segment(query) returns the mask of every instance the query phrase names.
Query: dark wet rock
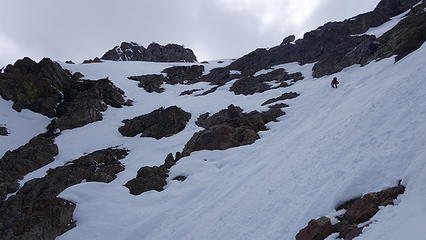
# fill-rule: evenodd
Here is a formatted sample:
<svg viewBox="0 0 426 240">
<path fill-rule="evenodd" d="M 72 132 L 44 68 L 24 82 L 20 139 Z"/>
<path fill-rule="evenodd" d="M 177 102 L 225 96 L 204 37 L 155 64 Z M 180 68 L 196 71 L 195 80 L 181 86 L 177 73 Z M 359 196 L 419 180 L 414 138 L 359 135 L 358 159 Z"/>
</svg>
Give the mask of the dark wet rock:
<svg viewBox="0 0 426 240">
<path fill-rule="evenodd" d="M 164 73 L 167 75 L 165 80 L 163 80 L 169 84 L 190 84 L 198 82 L 204 71 L 204 66 L 200 65 L 193 65 L 191 66 L 176 66 L 168 68 L 163 70 L 162 73 Z"/>
<path fill-rule="evenodd" d="M 343 203 L 336 207 L 336 210 L 347 210 L 343 213 L 335 218 L 339 221 L 335 224 L 331 225 L 330 219 L 326 217 L 322 217 L 316 220 L 311 220 L 308 225 L 308 226 L 301 230 L 299 232 L 296 236 L 296 240 L 323 240 L 333 233 L 339 233 L 338 238 L 347 240 L 351 240 L 357 237 L 361 234 L 363 229 L 371 224 L 370 219 L 379 211 L 381 206 L 393 205 L 394 200 L 401 194 L 405 193 L 405 187 L 400 185 L 378 192 L 374 192 L 366 194 L 361 197 L 355 198 Z"/>
<path fill-rule="evenodd" d="M 152 74 L 150 75 L 134 76 L 128 77 L 128 79 L 137 81 L 139 82 L 138 87 L 144 88 L 146 91 L 150 93 L 155 92 L 159 93 L 164 92 L 164 88 L 160 87 L 165 81 L 165 77 L 161 74 Z"/>
<path fill-rule="evenodd" d="M 181 92 L 179 96 L 191 95 L 195 92 L 197 92 L 202 90 L 204 89 L 192 89 L 190 90 L 189 90 Z"/>
<path fill-rule="evenodd" d="M 120 46 L 117 46 L 105 53 L 101 58 L 105 60 L 122 61 L 141 61 L 164 62 L 196 62 L 197 60 L 192 50 L 176 44 L 170 44 L 163 46 L 156 43 L 152 43 L 146 48 L 136 43 L 132 42 L 122 42 Z"/>
<path fill-rule="evenodd" d="M 4 126 L 1 126 L 0 124 L 0 136 L 5 136 L 9 135 L 8 129 Z"/>
<path fill-rule="evenodd" d="M 75 64 L 73 61 L 69 60 L 67 61 L 65 61 L 65 63 L 70 64 Z"/>
<path fill-rule="evenodd" d="M 330 219 L 326 217 L 322 217 L 320 218 L 315 220 L 311 220 L 308 224 L 308 226 L 301 230 L 296 236 L 296 240 L 322 240 L 326 238 L 334 232 L 334 230 Z"/>
<path fill-rule="evenodd" d="M 280 96 L 276 98 L 273 98 L 268 100 L 263 103 L 262 102 L 262 106 L 264 106 L 275 102 L 291 99 L 295 98 L 299 96 L 300 96 L 300 94 L 293 92 L 287 92 L 289 93 L 285 93 Z"/>
<path fill-rule="evenodd" d="M 19 189 L 19 185 L 18 181 L 22 179 L 25 175 L 46 165 L 54 161 L 54 157 L 58 154 L 58 148 L 54 141 L 55 136 L 53 136 L 46 134 L 42 134 L 33 138 L 26 144 L 15 150 L 6 152 L 0 160 L 0 200 L 4 200 L 7 194 L 15 192 Z"/>
<path fill-rule="evenodd" d="M 75 208 L 75 204 L 57 197 L 57 195 L 67 188 L 85 181 L 90 182 L 110 182 L 116 178 L 116 174 L 124 170 L 123 165 L 118 161 L 127 156 L 128 151 L 124 149 L 109 148 L 88 154 L 57 168 L 48 170 L 46 176 L 28 181 L 16 194 L 1 204 L 0 211 L 0 239 L 33 240 L 53 240 L 58 236 L 74 227 L 76 222 L 72 219 L 72 215 Z"/>
<path fill-rule="evenodd" d="M 119 131 L 123 136 L 132 137 L 142 133 L 141 137 L 152 137 L 158 139 L 171 136 L 183 130 L 191 117 L 191 114 L 175 106 L 165 108 L 160 108 L 145 115 L 140 116 L 132 119 L 123 120 L 124 126 L 120 127 Z"/>
<path fill-rule="evenodd" d="M 288 37 L 284 38 L 281 44 L 282 45 L 284 45 L 294 42 L 296 38 L 294 35 L 289 35 Z"/>
<path fill-rule="evenodd" d="M 187 177 L 185 176 L 175 176 L 177 177 L 173 178 L 173 180 L 182 182 L 186 180 Z"/>
<path fill-rule="evenodd" d="M 62 69 L 60 65 L 46 58 L 37 63 L 29 58 L 25 58 L 17 61 L 14 65 L 9 65 L 4 69 L 4 73 L 0 73 L 0 94 L 4 99 L 13 101 L 14 103 L 12 107 L 16 110 L 29 109 L 32 111 L 51 117 L 56 116 L 56 107 L 62 100 L 63 95 L 61 90 L 69 87 L 73 82 L 71 74 L 63 69 Z"/>
<path fill-rule="evenodd" d="M 175 158 L 171 153 L 166 156 L 165 163 L 159 166 L 147 167 L 143 167 L 138 170 L 136 178 L 133 179 L 127 182 L 124 186 L 128 188 L 131 194 L 135 195 L 139 195 L 145 192 L 153 190 L 160 192 L 164 190 L 164 186 L 168 183 L 166 181 L 169 176 L 169 169 L 176 164 L 176 163 L 180 158 L 181 154 L 177 153 Z"/>
<path fill-rule="evenodd" d="M 267 130 L 265 124 L 272 121 L 276 121 L 276 118 L 285 114 L 284 112 L 279 109 L 272 109 L 262 113 L 255 111 L 248 113 L 244 113 L 242 109 L 231 104 L 227 109 L 222 110 L 212 116 L 208 113 L 203 114 L 197 119 L 196 124 L 206 129 L 194 134 L 185 146 L 183 151 L 183 155 L 186 156 L 195 151 L 204 150 L 225 150 L 229 148 L 252 144 L 259 138 L 257 132 Z"/>
<path fill-rule="evenodd" d="M 66 97 L 59 107 L 60 116 L 56 122 L 57 127 L 61 130 L 77 128 L 96 121 L 102 120 L 102 112 L 106 110 L 108 105 L 112 107 L 120 108 L 121 107 L 130 104 L 124 98 L 124 92 L 120 89 L 113 85 L 111 81 L 107 79 L 101 79 L 94 81 L 79 81 L 71 88 L 66 91 L 65 95 Z"/>
<path fill-rule="evenodd" d="M 289 74 L 282 69 L 278 69 L 268 73 L 256 76 L 252 76 L 244 77 L 238 80 L 231 86 L 230 91 L 232 91 L 237 95 L 241 94 L 246 95 L 250 95 L 256 93 L 261 93 L 268 90 L 283 87 L 289 87 L 295 82 L 303 79 L 303 75 L 300 73 L 295 73 Z M 273 82 L 280 85 L 272 88 L 271 84 Z M 292 80 L 291 82 L 288 80 Z"/>
<path fill-rule="evenodd" d="M 90 59 L 86 60 L 83 61 L 82 64 L 86 64 L 97 63 L 101 63 L 102 61 L 100 58 L 96 57 L 94 59 Z"/>
</svg>

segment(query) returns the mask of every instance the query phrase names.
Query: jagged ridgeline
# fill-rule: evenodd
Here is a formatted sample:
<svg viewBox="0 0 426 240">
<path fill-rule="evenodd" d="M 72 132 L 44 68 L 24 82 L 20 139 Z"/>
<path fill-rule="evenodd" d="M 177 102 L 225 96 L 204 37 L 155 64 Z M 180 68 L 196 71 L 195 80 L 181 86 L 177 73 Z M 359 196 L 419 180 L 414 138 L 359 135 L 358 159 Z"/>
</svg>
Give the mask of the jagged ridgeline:
<svg viewBox="0 0 426 240">
<path fill-rule="evenodd" d="M 417 0 L 382 0 L 373 11 L 339 22 L 330 22 L 296 40 L 294 36 L 286 37 L 279 46 L 256 50 L 238 59 L 221 60 L 198 63 L 192 50 L 176 44 L 160 45 L 154 42 L 146 48 L 134 42 L 124 42 L 98 57 L 80 64 L 56 62 L 46 58 L 37 63 L 26 57 L 2 69 L 0 75 L 0 240 L 69 240 L 92 239 L 114 240 L 147 239 L 268 239 L 326 240 L 363 238 L 370 240 L 393 233 L 389 239 L 414 239 L 423 234 L 410 219 L 426 215 L 412 206 L 419 205 L 424 195 L 424 152 L 425 113 L 424 63 L 426 32 L 426 2 Z M 328 82 L 334 77 L 343 78 L 341 88 L 331 89 Z M 409 231 L 413 235 L 397 235 Z"/>
</svg>

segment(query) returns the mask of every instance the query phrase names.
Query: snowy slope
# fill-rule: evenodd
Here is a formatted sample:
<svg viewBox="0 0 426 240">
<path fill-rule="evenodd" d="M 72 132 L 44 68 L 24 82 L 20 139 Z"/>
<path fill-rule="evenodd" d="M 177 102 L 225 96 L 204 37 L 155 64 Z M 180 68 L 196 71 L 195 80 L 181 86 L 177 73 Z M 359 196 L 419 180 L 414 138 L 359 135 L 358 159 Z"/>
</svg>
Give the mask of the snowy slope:
<svg viewBox="0 0 426 240">
<path fill-rule="evenodd" d="M 111 183 L 82 183 L 64 191 L 60 196 L 78 204 L 73 218 L 77 221 L 77 227 L 59 237 L 60 240 L 77 240 L 81 239 L 102 240 L 165 239 L 292 239 L 311 219 L 332 213 L 336 205 L 355 196 L 393 186 L 401 179 L 407 187 L 406 193 L 398 198 L 398 205 L 385 207 L 373 218 L 377 221 L 367 227 L 358 239 L 371 240 L 423 239 L 423 229 L 426 212 L 424 201 L 426 197 L 426 100 L 425 67 L 426 44 L 396 64 L 392 57 L 363 67 L 354 66 L 334 75 L 316 79 L 312 78 L 312 65 L 299 66 L 295 63 L 276 66 L 291 72 L 301 71 L 306 78 L 289 88 L 272 90 L 250 96 L 235 95 L 228 90 L 232 82 L 205 96 L 178 96 L 181 91 L 199 88 L 212 88 L 204 82 L 193 85 L 165 85 L 165 93 L 148 93 L 125 77 L 136 75 L 158 73 L 165 68 L 183 63 L 111 62 L 82 65 L 62 65 L 72 71 L 81 71 L 89 80 L 107 76 L 135 102 L 135 106 L 117 109 L 109 108 L 104 114 L 104 120 L 75 129 L 64 131 L 56 140 L 60 152 L 53 163 L 26 176 L 23 181 L 42 176 L 48 168 L 59 166 L 86 153 L 112 146 L 121 145 L 132 152 L 122 161 L 127 168 Z M 195 125 L 196 117 L 205 112 L 215 113 L 233 103 L 247 111 L 268 109 L 260 106 L 263 101 L 294 90 L 302 96 L 286 102 L 292 107 L 284 109 L 287 114 L 268 126 L 271 130 L 261 133 L 261 139 L 251 145 L 220 151 L 200 151 L 180 160 L 171 170 L 170 180 L 178 175 L 189 176 L 185 182 L 170 181 L 164 192 L 151 191 L 138 196 L 130 195 L 123 184 L 134 177 L 139 167 L 160 165 L 168 153 L 180 151 L 193 133 L 201 129 Z M 190 122 L 183 131 L 171 137 L 159 140 L 137 137 L 124 139 L 117 130 L 122 120 L 147 113 L 160 107 L 176 105 L 193 114 Z M 330 89 L 330 78 L 337 76 L 342 84 L 338 89 Z M 213 68 L 218 63 L 211 63 L 208 67 Z"/>
</svg>

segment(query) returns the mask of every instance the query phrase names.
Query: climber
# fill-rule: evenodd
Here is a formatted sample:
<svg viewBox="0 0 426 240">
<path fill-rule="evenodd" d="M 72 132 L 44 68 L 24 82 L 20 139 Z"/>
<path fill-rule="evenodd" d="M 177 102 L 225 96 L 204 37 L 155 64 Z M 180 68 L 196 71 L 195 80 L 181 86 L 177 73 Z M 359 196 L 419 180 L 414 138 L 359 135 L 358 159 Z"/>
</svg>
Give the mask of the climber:
<svg viewBox="0 0 426 240">
<path fill-rule="evenodd" d="M 333 88 L 337 88 L 339 83 L 339 82 L 336 77 L 334 77 L 331 83 L 331 87 Z"/>
</svg>

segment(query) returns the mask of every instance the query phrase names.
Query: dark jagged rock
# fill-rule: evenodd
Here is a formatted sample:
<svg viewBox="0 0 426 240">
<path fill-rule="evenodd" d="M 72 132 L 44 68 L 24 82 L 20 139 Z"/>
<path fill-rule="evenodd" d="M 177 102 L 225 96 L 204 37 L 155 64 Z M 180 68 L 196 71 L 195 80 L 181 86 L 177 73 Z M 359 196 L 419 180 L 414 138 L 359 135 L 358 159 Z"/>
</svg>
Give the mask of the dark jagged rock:
<svg viewBox="0 0 426 240">
<path fill-rule="evenodd" d="M 215 92 L 219 87 L 220 86 L 216 86 L 214 87 L 213 87 L 206 91 L 200 94 L 194 95 L 197 96 L 204 96 L 211 93 Z"/>
<path fill-rule="evenodd" d="M 196 58 L 192 50 L 176 44 L 169 44 L 165 46 L 160 45 L 156 43 L 152 43 L 146 48 L 137 44 L 133 42 L 128 43 L 123 41 L 120 46 L 117 46 L 105 53 L 101 58 L 105 60 L 122 61 L 141 61 L 164 62 L 197 62 Z"/>
<path fill-rule="evenodd" d="M 119 131 L 123 136 L 132 137 L 136 136 L 138 134 L 142 133 L 141 137 L 152 137 L 158 139 L 171 136 L 183 130 L 191 117 L 191 114 L 175 106 L 165 108 L 160 108 L 145 115 L 140 116 L 129 120 L 123 120 L 124 126 L 120 127 Z"/>
<path fill-rule="evenodd" d="M 338 72 L 347 67 L 357 64 L 365 65 L 376 59 L 397 55 L 397 60 L 420 47 L 425 41 L 425 27 L 426 17 L 422 6 L 418 6 L 404 19 L 393 29 L 378 39 L 371 35 L 361 35 L 370 28 L 379 26 L 390 20 L 391 18 L 408 10 L 415 4 L 419 2 L 418 0 L 382 0 L 375 10 L 341 22 L 330 22 L 313 31 L 306 33 L 302 39 L 298 39 L 292 44 L 284 44 L 268 49 L 257 49 L 235 61 L 225 68 L 219 68 L 204 77 L 209 83 L 221 85 L 231 80 L 229 70 L 241 71 L 243 76 L 250 76 L 262 69 L 266 69 L 275 65 L 294 62 L 299 62 L 300 64 L 315 63 L 313 70 L 313 77 L 320 77 Z"/>
<path fill-rule="evenodd" d="M 65 63 L 70 64 L 75 64 L 73 61 L 69 60 L 67 61 L 65 61 Z"/>
<path fill-rule="evenodd" d="M 287 92 L 289 93 L 285 93 L 278 97 L 270 99 L 261 104 L 263 106 L 276 102 L 286 100 L 295 98 L 301 95 L 297 94 L 299 93 L 291 92 Z"/>
<path fill-rule="evenodd" d="M 164 92 L 164 88 L 160 87 L 165 81 L 165 77 L 161 74 L 149 74 L 151 75 L 134 76 L 128 77 L 128 79 L 137 81 L 139 82 L 138 87 L 144 88 L 146 91 L 150 93 L 155 92 L 160 93 Z"/>
<path fill-rule="evenodd" d="M 6 152 L 0 160 L 0 200 L 4 200 L 7 194 L 15 192 L 19 189 L 19 185 L 18 181 L 24 177 L 25 175 L 46 165 L 54 161 L 54 157 L 58 154 L 58 148 L 54 141 L 55 136 L 53 136 L 46 134 L 42 134 L 33 138 L 26 144 L 15 150 Z"/>
<path fill-rule="evenodd" d="M 5 136 L 9 135 L 9 133 L 6 127 L 4 126 L 0 126 L 0 136 Z"/>
<path fill-rule="evenodd" d="M 296 240 L 322 240 L 326 238 L 334 232 L 333 225 L 332 227 L 331 220 L 327 217 L 322 217 L 320 218 L 315 220 L 311 220 L 308 224 L 308 226 L 301 230 L 296 236 Z"/>
<path fill-rule="evenodd" d="M 61 116 L 56 121 L 57 127 L 61 130 L 77 128 L 96 121 L 102 120 L 102 112 L 107 109 L 107 105 L 118 108 L 128 104 L 123 96 L 124 92 L 112 84 L 112 82 L 107 79 L 102 79 L 94 81 L 79 81 L 71 88 L 67 90 L 65 94 L 66 98 L 59 107 Z"/>
<path fill-rule="evenodd" d="M 176 66 L 165 69 L 162 72 L 168 75 L 167 76 L 165 80 L 168 84 L 190 84 L 198 82 L 204 71 L 204 66 L 200 65 L 194 65 L 190 66 Z"/>
<path fill-rule="evenodd" d="M 195 92 L 197 92 L 202 90 L 204 89 L 191 89 L 193 90 L 189 90 L 181 92 L 179 96 L 191 95 Z"/>
<path fill-rule="evenodd" d="M 16 194 L 2 203 L 0 210 L 0 239 L 17 240 L 53 240 L 58 236 L 75 226 L 75 221 L 71 218 L 75 208 L 75 204 L 57 197 L 57 195 L 67 188 L 80 183 L 84 180 L 90 182 L 95 181 L 108 183 L 115 179 L 117 173 L 125 170 L 119 161 L 129 154 L 127 150 L 123 149 L 107 148 L 109 149 L 100 150 L 84 156 L 76 160 L 69 162 L 65 165 L 54 169 L 50 169 L 45 177 L 31 180 L 26 183 Z"/>
<path fill-rule="evenodd" d="M 0 94 L 4 99 L 13 101 L 14 103 L 12 107 L 16 110 L 29 109 L 47 116 L 52 117 L 56 116 L 56 107 L 62 100 L 62 94 L 61 90 L 69 87 L 73 82 L 71 74 L 61 68 L 59 64 L 53 62 L 49 59 L 46 58 L 37 63 L 29 58 L 25 58 L 21 60 L 19 60 L 13 65 L 9 65 L 4 69 L 4 73 L 0 73 Z"/>
<path fill-rule="evenodd" d="M 296 73 L 289 74 L 282 69 L 278 69 L 268 73 L 256 76 L 252 76 L 244 77 L 238 80 L 231 86 L 230 91 L 232 91 L 237 95 L 243 94 L 244 95 L 250 95 L 256 93 L 261 93 L 268 90 L 283 87 L 289 87 L 295 82 L 303 79 L 303 75 L 300 72 Z M 273 82 L 280 84 L 276 87 L 272 87 L 269 83 Z M 292 80 L 292 82 L 287 82 L 285 81 Z"/>
<path fill-rule="evenodd" d="M 228 108 L 221 111 L 211 116 L 207 113 L 202 115 L 197 119 L 196 124 L 206 129 L 194 134 L 185 146 L 183 152 L 183 156 L 189 156 L 192 152 L 202 150 L 224 150 L 229 148 L 252 144 L 259 138 L 257 132 L 267 130 L 265 124 L 271 121 L 276 121 L 276 118 L 285 114 L 284 112 L 279 109 L 273 109 L 262 113 L 255 111 L 248 113 L 243 113 L 242 109 L 231 104 Z"/>
<path fill-rule="evenodd" d="M 96 57 L 94 59 L 90 59 L 86 60 L 83 61 L 82 64 L 86 64 L 97 63 L 101 63 L 102 61 L 100 58 Z"/>
<path fill-rule="evenodd" d="M 294 35 L 289 35 L 288 37 L 284 38 L 281 44 L 282 45 L 284 45 L 294 42 L 296 38 Z"/>
<path fill-rule="evenodd" d="M 368 193 L 361 197 L 350 200 L 336 207 L 336 210 L 346 209 L 345 213 L 337 216 L 338 223 L 332 225 L 330 219 L 327 217 L 322 217 L 316 220 L 311 220 L 308 225 L 308 226 L 301 230 L 299 232 L 296 236 L 296 240 L 323 240 L 333 233 L 337 233 L 339 234 L 338 238 L 347 240 L 351 240 L 359 236 L 364 228 L 372 223 L 368 221 L 380 210 L 379 207 L 382 206 L 393 205 L 393 201 L 401 194 L 405 193 L 405 187 L 399 184 L 398 186 L 383 190 L 384 191 Z M 361 227 L 360 224 L 364 224 Z"/>
<path fill-rule="evenodd" d="M 290 106 L 284 103 L 279 103 L 277 104 L 276 104 L 269 106 L 270 109 L 275 108 L 279 108 L 279 109 L 288 107 Z"/>
<path fill-rule="evenodd" d="M 153 190 L 160 192 L 164 190 L 164 186 L 168 183 L 166 181 L 169 176 L 169 169 L 176 164 L 177 161 L 181 159 L 181 154 L 178 152 L 174 158 L 171 153 L 167 155 L 164 164 L 159 166 L 147 167 L 143 167 L 138 170 L 136 178 L 133 179 L 127 182 L 124 186 L 128 188 L 131 194 L 135 195 L 139 195 L 145 192 Z"/>
</svg>

